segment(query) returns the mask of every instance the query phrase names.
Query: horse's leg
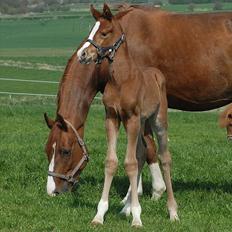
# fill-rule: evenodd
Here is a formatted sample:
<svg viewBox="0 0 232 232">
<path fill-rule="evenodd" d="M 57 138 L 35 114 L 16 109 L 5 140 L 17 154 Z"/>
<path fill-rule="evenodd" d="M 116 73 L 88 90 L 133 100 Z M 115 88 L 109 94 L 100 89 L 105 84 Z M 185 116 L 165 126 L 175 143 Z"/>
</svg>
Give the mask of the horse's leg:
<svg viewBox="0 0 232 232">
<path fill-rule="evenodd" d="M 139 196 L 142 196 L 143 192 L 142 179 L 142 174 L 140 174 L 139 177 L 138 186 L 137 191 Z M 121 202 L 124 206 L 125 205 L 129 196 L 131 192 L 131 186 L 129 186 L 128 190 L 126 195 Z"/>
<path fill-rule="evenodd" d="M 147 120 L 145 124 L 144 138 L 146 143 L 146 160 L 149 167 L 152 179 L 152 199 L 158 200 L 162 195 L 166 188 L 161 171 L 159 166 L 157 153 L 156 150 L 156 146 L 154 141 L 151 127 L 148 120 Z"/>
<path fill-rule="evenodd" d="M 142 134 L 140 133 L 138 137 L 137 148 L 136 152 L 136 156 L 138 163 L 138 184 L 137 188 L 138 196 L 142 189 L 142 177 L 141 172 L 145 162 L 146 158 L 145 153 L 145 149 L 144 142 L 142 138 Z M 124 206 L 120 213 L 124 214 L 127 216 L 129 216 L 131 212 L 131 186 L 130 186 L 127 193 L 126 197 L 122 200 L 126 201 L 124 202 Z"/>
<path fill-rule="evenodd" d="M 118 117 L 109 117 L 109 115 L 107 115 L 106 120 L 106 128 L 108 144 L 107 155 L 105 162 L 105 177 L 103 190 L 102 194 L 101 199 L 98 204 L 97 213 L 92 222 L 94 224 L 103 224 L 104 220 L 104 216 L 108 209 L 108 204 L 109 192 L 113 177 L 117 169 L 118 163 L 116 152 L 117 137 L 120 124 L 117 118 Z"/>
<path fill-rule="evenodd" d="M 171 156 L 169 151 L 168 150 L 168 143 L 167 122 L 167 104 L 166 95 L 165 93 L 162 97 L 162 101 L 159 109 L 158 114 L 155 120 L 155 128 L 154 128 L 156 133 L 159 147 L 158 149 L 158 153 L 160 156 L 160 158 L 163 170 L 164 176 L 164 180 L 166 185 L 168 198 L 167 204 L 171 221 L 179 220 L 177 212 L 177 204 L 175 200 L 173 191 L 172 186 L 170 170 L 171 168 Z"/>
<path fill-rule="evenodd" d="M 126 130 L 127 136 L 127 148 L 126 155 L 124 163 L 126 172 L 129 178 L 130 183 L 131 187 L 131 210 L 133 218 L 132 222 L 132 226 L 136 226 L 137 227 L 142 226 L 141 218 L 140 217 L 141 211 L 141 207 L 139 203 L 138 195 L 137 191 L 138 173 L 138 162 L 136 156 L 136 151 L 138 138 L 140 131 L 141 124 L 139 116 L 133 115 L 128 118 L 123 120 L 124 126 Z"/>
</svg>

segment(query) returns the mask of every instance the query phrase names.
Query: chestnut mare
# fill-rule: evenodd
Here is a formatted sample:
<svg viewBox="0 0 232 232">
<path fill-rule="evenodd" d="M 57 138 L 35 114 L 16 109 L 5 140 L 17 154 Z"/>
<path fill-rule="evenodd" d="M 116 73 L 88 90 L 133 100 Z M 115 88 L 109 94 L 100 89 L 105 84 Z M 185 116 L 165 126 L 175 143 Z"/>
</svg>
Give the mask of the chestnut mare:
<svg viewBox="0 0 232 232">
<path fill-rule="evenodd" d="M 97 92 L 103 92 L 107 80 L 108 72 L 108 65 L 105 61 L 100 67 L 93 64 L 87 67 L 78 62 L 75 52 L 68 62 L 62 79 L 59 86 L 57 113 L 56 111 L 57 117 L 55 121 L 51 120 L 45 113 L 45 119 L 48 126 L 51 129 L 45 149 L 48 157 L 49 165 L 49 174 L 47 184 L 47 193 L 52 196 L 72 189 L 73 185 L 78 179 L 81 172 L 87 164 L 86 160 L 87 156 L 85 147 L 81 145 L 84 134 L 84 126 L 91 103 Z M 146 125 L 146 133 L 144 137 L 145 141 L 141 144 L 139 149 L 145 152 L 146 160 L 149 166 L 151 172 L 153 189 L 152 193 L 152 197 L 156 199 L 160 198 L 162 194 L 166 189 L 159 166 L 154 141 L 149 127 Z M 127 206 L 122 212 L 126 214 L 130 214 L 130 206 Z M 141 195 L 142 192 L 142 184 L 140 181 L 140 187 L 138 190 Z M 124 198 L 124 202 L 126 201 L 129 194 L 126 195 L 128 196 Z M 146 148 L 144 148 L 144 143 L 146 144 Z"/>
<path fill-rule="evenodd" d="M 110 64 L 109 68 L 110 75 L 105 88 L 103 98 L 106 114 L 106 128 L 108 144 L 107 154 L 105 166 L 105 178 L 102 196 L 97 208 L 97 213 L 92 222 L 94 224 L 103 224 L 104 220 L 104 216 L 108 209 L 109 192 L 112 181 L 118 165 L 118 160 L 116 152 L 117 138 L 120 126 L 120 122 L 122 122 L 127 135 L 127 146 L 124 164 L 126 172 L 129 178 L 131 189 L 131 194 L 129 199 L 131 203 L 131 210 L 133 218 L 132 225 L 136 227 L 142 226 L 140 215 L 141 211 L 137 191 L 137 179 L 140 172 L 138 162 L 136 158 L 136 150 L 137 144 L 141 144 L 141 138 L 140 133 L 144 133 L 145 122 L 148 121 L 156 135 L 158 143 L 158 153 L 160 156 L 164 174 L 164 178 L 167 190 L 168 200 L 167 204 L 171 220 L 178 220 L 177 207 L 172 188 L 170 172 L 171 156 L 168 150 L 167 131 L 167 106 L 165 79 L 161 72 L 157 69 L 153 68 L 139 68 L 131 56 L 127 44 L 127 40 L 120 25 L 119 20 L 124 15 L 119 13 L 115 16 L 113 16 L 108 5 L 104 4 L 103 13 L 101 13 L 91 6 L 92 15 L 97 21 L 91 32 L 88 40 L 82 47 L 82 53 L 79 58 L 81 63 L 101 62 L 102 59 L 107 58 Z"/>
</svg>

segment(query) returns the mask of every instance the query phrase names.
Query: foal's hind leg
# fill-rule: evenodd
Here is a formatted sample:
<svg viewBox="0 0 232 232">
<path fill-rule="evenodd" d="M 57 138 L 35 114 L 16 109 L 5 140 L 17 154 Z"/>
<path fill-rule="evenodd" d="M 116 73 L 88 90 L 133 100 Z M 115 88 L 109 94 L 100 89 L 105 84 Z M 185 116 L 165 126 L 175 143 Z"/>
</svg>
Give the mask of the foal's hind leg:
<svg viewBox="0 0 232 232">
<path fill-rule="evenodd" d="M 92 224 L 103 224 L 104 220 L 104 216 L 108 209 L 108 204 L 109 192 L 113 177 L 117 169 L 118 163 L 118 161 L 116 153 L 116 145 L 119 126 L 120 125 L 118 120 L 116 116 L 114 117 L 113 118 L 111 114 L 110 116 L 108 111 L 105 124 L 106 123 L 107 138 L 108 142 L 107 156 L 105 162 L 105 177 L 104 186 L 102 194 L 101 199 L 98 204 L 97 213 L 92 222 Z"/>
<path fill-rule="evenodd" d="M 166 184 L 168 199 L 167 204 L 171 221 L 179 220 L 177 212 L 177 204 L 174 197 L 172 186 L 170 171 L 171 161 L 171 156 L 169 151 L 168 150 L 168 144 L 167 123 L 167 105 L 166 96 L 165 96 L 159 110 L 155 123 L 155 131 L 157 136 L 159 148 L 158 149 L 158 153 L 160 156 L 160 158 L 163 170 L 165 183 Z"/>
</svg>

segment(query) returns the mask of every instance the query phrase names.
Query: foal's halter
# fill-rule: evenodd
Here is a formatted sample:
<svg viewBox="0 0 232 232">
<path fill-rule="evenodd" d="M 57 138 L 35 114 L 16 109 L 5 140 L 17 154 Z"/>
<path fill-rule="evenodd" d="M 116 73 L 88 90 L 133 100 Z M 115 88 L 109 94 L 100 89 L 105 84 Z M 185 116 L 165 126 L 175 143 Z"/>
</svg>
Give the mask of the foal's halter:
<svg viewBox="0 0 232 232">
<path fill-rule="evenodd" d="M 50 176 L 59 178 L 68 182 L 74 185 L 75 184 L 79 181 L 78 180 L 74 178 L 75 174 L 77 173 L 84 162 L 88 162 L 89 160 L 89 156 L 87 151 L 86 146 L 83 140 L 80 136 L 77 131 L 72 124 L 68 121 L 64 119 L 64 120 L 71 128 L 76 136 L 77 140 L 77 142 L 80 146 L 83 152 L 83 157 L 81 159 L 69 175 L 66 175 L 54 172 L 48 171 L 48 175 Z"/>
<path fill-rule="evenodd" d="M 120 37 L 112 46 L 104 47 L 99 46 L 96 42 L 90 39 L 87 40 L 87 42 L 88 42 L 94 46 L 97 50 L 98 57 L 97 58 L 96 64 L 101 64 L 104 58 L 107 58 L 110 63 L 112 63 L 116 52 L 121 45 L 125 40 L 125 34 L 123 33 Z"/>
</svg>

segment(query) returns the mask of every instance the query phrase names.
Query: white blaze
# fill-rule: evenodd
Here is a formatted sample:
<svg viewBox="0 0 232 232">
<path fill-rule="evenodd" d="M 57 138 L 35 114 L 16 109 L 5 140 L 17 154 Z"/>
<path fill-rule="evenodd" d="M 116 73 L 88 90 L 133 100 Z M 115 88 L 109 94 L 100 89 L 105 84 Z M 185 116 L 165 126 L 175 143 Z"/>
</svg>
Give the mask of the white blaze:
<svg viewBox="0 0 232 232">
<path fill-rule="evenodd" d="M 55 179 L 51 176 L 48 176 L 47 183 L 47 191 L 48 195 L 53 196 L 55 196 L 54 192 L 56 187 L 54 180 Z M 56 143 L 54 143 L 53 146 L 53 153 L 51 161 L 49 165 L 49 171 L 53 172 L 54 171 L 54 167 L 55 153 Z"/>
<path fill-rule="evenodd" d="M 97 21 L 94 26 L 90 34 L 89 35 L 88 39 L 89 39 L 93 40 L 94 36 L 98 30 L 100 26 L 100 22 L 98 21 Z M 89 46 L 90 44 L 89 42 L 85 42 L 81 48 L 77 51 L 77 56 L 80 60 L 81 55 L 83 50 Z"/>
</svg>

